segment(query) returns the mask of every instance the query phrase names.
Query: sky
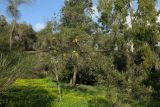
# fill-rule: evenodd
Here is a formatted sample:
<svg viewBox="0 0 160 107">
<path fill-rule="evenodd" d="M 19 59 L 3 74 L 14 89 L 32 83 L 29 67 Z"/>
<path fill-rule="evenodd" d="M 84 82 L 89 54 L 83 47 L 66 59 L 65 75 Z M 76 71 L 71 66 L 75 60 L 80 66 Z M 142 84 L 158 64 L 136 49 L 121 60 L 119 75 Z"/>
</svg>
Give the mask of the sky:
<svg viewBox="0 0 160 107">
<path fill-rule="evenodd" d="M 44 27 L 46 22 L 50 20 L 51 20 L 51 17 L 52 19 L 54 13 L 59 13 L 60 10 L 63 5 L 64 0 L 33 0 L 33 2 L 29 4 L 25 5 L 21 5 L 19 8 L 20 12 L 20 15 L 19 22 L 25 22 L 32 25 L 35 30 L 37 31 L 43 28 Z M 6 16 L 9 21 L 11 20 L 11 17 L 8 15 L 6 7 L 7 5 L 6 0 L 0 0 L 0 14 L 2 14 Z"/>
<path fill-rule="evenodd" d="M 62 8 L 64 4 L 64 0 L 33 0 L 33 2 L 29 4 L 25 5 L 21 5 L 19 8 L 20 12 L 20 17 L 18 21 L 20 22 L 24 22 L 28 24 L 31 24 L 36 32 L 37 31 L 38 31 L 44 28 L 47 21 L 51 20 L 55 12 L 57 15 L 61 15 L 58 13 L 60 13 L 60 9 Z M 6 5 L 7 6 L 6 0 L 0 0 L 0 15 L 2 15 L 6 16 L 8 21 L 10 22 L 11 20 L 11 15 L 10 17 L 7 13 Z M 95 21 L 97 19 L 95 18 L 98 14 L 97 10 L 96 9 L 97 0 L 93 0 L 93 8 L 95 11 L 95 15 L 94 13 L 93 17 Z M 160 9 L 160 3 L 158 3 L 156 7 Z M 135 3 L 134 6 L 136 7 Z M 160 21 L 160 16 L 159 19 Z M 160 0 L 157 0 L 159 1 L 160 1 Z"/>
<path fill-rule="evenodd" d="M 33 0 L 33 2 L 29 4 L 25 5 L 21 5 L 19 8 L 20 12 L 20 17 L 18 21 L 20 22 L 24 22 L 28 24 L 31 24 L 36 32 L 37 31 L 38 31 L 45 27 L 46 22 L 52 19 L 52 18 L 55 12 L 58 16 L 60 12 L 61 7 L 62 8 L 64 4 L 64 0 Z M 6 16 L 8 21 L 10 22 L 11 20 L 11 16 L 8 15 L 6 7 L 7 5 L 6 0 L 0 0 L 0 15 L 2 15 Z M 94 6 L 96 2 L 96 0 L 92 0 L 94 1 Z"/>
</svg>

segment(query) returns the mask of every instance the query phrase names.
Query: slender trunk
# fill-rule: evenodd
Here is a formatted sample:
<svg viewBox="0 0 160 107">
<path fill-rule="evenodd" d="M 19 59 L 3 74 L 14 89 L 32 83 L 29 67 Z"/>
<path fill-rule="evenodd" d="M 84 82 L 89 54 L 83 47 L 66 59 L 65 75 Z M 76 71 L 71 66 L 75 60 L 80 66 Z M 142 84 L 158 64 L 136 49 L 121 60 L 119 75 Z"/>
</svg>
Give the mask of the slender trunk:
<svg viewBox="0 0 160 107">
<path fill-rule="evenodd" d="M 72 87 L 73 82 L 73 78 L 71 76 L 70 83 L 70 87 Z"/>
<path fill-rule="evenodd" d="M 133 13 L 134 15 L 133 10 L 133 4 L 132 0 L 130 0 L 129 3 L 129 9 L 131 21 L 131 26 L 133 22 Z"/>
<path fill-rule="evenodd" d="M 16 24 L 16 15 L 13 20 L 13 23 L 10 34 L 10 52 L 12 49 L 12 42 L 13 34 L 15 30 Z"/>
<path fill-rule="evenodd" d="M 15 32 L 16 25 L 17 11 L 17 5 L 15 1 L 13 4 L 13 23 L 10 34 L 10 52 L 12 49 L 12 41 L 14 30 Z"/>
<path fill-rule="evenodd" d="M 60 84 L 58 74 L 56 71 L 55 76 L 56 74 L 57 85 L 59 97 L 59 101 L 62 101 L 62 96 Z"/>
<path fill-rule="evenodd" d="M 75 87 L 76 85 L 77 73 L 78 73 L 76 65 L 74 65 L 73 68 L 73 75 L 70 81 L 70 85 L 71 87 Z"/>
</svg>

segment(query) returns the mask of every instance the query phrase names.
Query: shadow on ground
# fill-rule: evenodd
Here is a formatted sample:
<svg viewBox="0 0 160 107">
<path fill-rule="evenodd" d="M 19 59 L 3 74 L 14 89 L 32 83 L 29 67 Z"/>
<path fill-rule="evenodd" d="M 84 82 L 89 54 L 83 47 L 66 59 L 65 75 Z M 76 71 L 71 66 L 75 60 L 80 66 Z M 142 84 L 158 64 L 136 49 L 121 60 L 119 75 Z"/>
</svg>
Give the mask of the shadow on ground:
<svg viewBox="0 0 160 107">
<path fill-rule="evenodd" d="M 89 107 L 112 107 L 112 103 L 109 103 L 106 99 L 102 98 L 94 98 L 87 103 L 89 103 Z"/>
<path fill-rule="evenodd" d="M 157 94 L 153 94 L 151 98 L 146 107 L 160 107 L 160 93 L 155 93 Z"/>
<path fill-rule="evenodd" d="M 46 90 L 34 87 L 26 87 L 22 86 L 24 87 L 15 87 L 10 89 L 6 92 L 0 95 L 0 107 L 51 107 L 51 102 L 54 101 L 55 97 L 55 96 L 48 94 L 50 93 Z"/>
</svg>

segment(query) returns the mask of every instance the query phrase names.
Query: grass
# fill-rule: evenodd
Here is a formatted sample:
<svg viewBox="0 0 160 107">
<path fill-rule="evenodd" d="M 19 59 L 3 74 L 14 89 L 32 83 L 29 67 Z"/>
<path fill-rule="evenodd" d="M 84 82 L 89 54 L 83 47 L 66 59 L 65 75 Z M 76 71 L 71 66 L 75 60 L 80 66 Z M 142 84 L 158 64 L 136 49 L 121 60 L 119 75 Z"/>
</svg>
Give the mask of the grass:
<svg viewBox="0 0 160 107">
<path fill-rule="evenodd" d="M 7 92 L 0 95 L 0 107 L 2 106 L 3 107 L 112 107 L 116 101 L 121 99 L 114 98 L 112 97 L 118 94 L 115 94 L 115 92 L 112 93 L 115 95 L 109 96 L 107 96 L 105 89 L 102 87 L 93 86 L 79 85 L 75 89 L 71 89 L 66 85 L 68 84 L 63 84 L 61 85 L 62 89 L 62 101 L 60 102 L 59 100 L 56 82 L 55 82 L 50 79 L 18 79 Z M 118 107 L 152 107 L 152 105 L 150 106 L 149 105 L 147 106 L 140 105 L 137 103 L 136 105 L 124 104 L 120 104 L 120 102 Z M 159 103 L 156 102 L 154 107 L 159 107 Z"/>
<path fill-rule="evenodd" d="M 53 80 L 47 79 L 18 79 L 9 90 L 0 97 L 1 101 L 1 105 L 3 106 L 12 107 L 88 107 L 89 103 L 90 100 L 97 94 L 98 90 L 98 89 L 88 86 L 82 85 L 75 89 L 70 89 L 66 84 L 62 84 L 62 100 L 60 103 L 58 99 L 58 94 L 56 82 L 51 81 Z"/>
</svg>

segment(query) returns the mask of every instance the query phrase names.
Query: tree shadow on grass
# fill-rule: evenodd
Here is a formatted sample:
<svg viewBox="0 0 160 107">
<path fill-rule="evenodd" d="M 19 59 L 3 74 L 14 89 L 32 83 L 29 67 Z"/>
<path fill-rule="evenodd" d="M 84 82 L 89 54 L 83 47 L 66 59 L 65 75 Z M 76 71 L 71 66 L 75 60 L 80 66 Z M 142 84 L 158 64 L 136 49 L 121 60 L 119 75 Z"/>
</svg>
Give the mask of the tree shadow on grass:
<svg viewBox="0 0 160 107">
<path fill-rule="evenodd" d="M 97 98 L 99 97 L 91 99 L 88 103 L 89 103 L 89 107 L 112 107 L 112 103 L 108 102 L 107 100 L 103 98 Z"/>
<path fill-rule="evenodd" d="M 56 98 L 56 97 L 50 94 L 49 93 L 48 91 L 40 88 L 32 87 L 15 87 L 8 90 L 8 91 L 0 95 L 0 107 L 51 107 L 51 102 L 55 100 Z"/>
<path fill-rule="evenodd" d="M 82 85 L 78 85 L 75 87 L 70 87 L 70 86 L 66 84 L 63 84 L 61 85 L 62 91 L 74 91 L 78 93 L 86 93 L 90 95 L 96 95 L 98 91 L 97 88 L 93 87 L 95 86 L 91 86 L 87 85 L 89 86 Z"/>
<path fill-rule="evenodd" d="M 160 94 L 156 94 L 158 93 L 154 94 L 153 93 L 152 97 L 149 102 L 148 102 L 146 107 L 160 107 Z"/>
</svg>

